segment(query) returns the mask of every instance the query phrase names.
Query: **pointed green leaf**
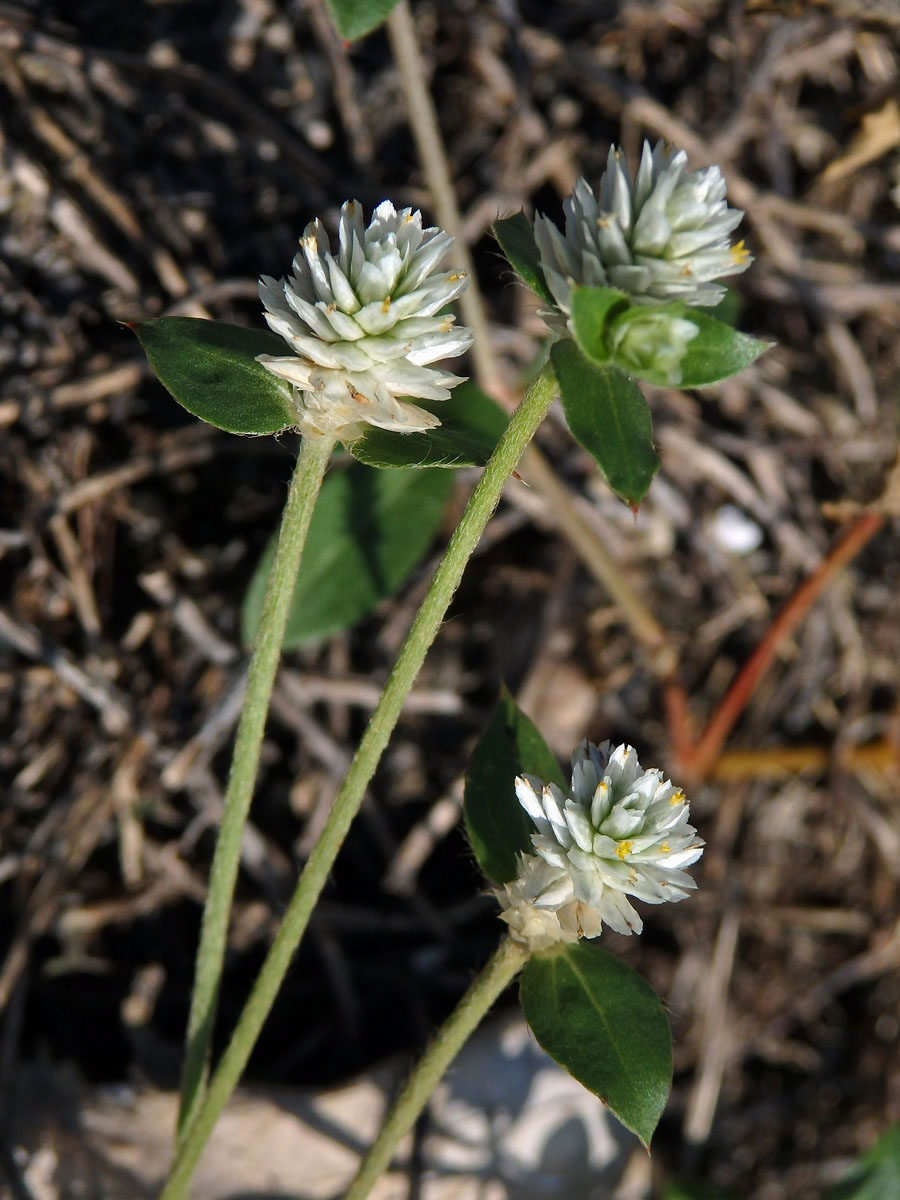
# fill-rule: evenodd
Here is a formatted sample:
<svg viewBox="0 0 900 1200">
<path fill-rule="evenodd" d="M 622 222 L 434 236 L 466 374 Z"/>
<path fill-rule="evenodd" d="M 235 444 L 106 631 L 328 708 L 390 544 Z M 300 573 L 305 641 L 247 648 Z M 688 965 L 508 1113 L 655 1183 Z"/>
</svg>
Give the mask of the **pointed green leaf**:
<svg viewBox="0 0 900 1200">
<path fill-rule="evenodd" d="M 416 400 L 417 405 L 435 414 L 442 421 L 440 426 L 427 432 L 403 434 L 371 427 L 348 448 L 355 458 L 370 466 L 391 468 L 402 467 L 451 467 L 482 466 L 488 461 L 508 422 L 507 414 L 496 402 L 473 383 L 467 382 L 455 387 L 449 400 L 440 402 Z"/>
<path fill-rule="evenodd" d="M 887 1198 L 900 1196 L 900 1126 L 894 1125 L 888 1127 L 875 1144 L 853 1164 L 845 1177 L 825 1195 L 825 1200 L 887 1200 Z"/>
<path fill-rule="evenodd" d="M 381 24 L 399 0 L 327 0 L 338 30 L 345 39 L 354 40 L 363 37 Z"/>
<path fill-rule="evenodd" d="M 384 598 L 395 593 L 423 558 L 438 530 L 454 477 L 445 471 L 375 471 L 354 463 L 327 476 L 314 510 L 292 599 L 284 644 L 287 650 L 355 625 Z M 245 596 L 242 615 L 242 632 L 245 643 L 251 646 L 256 636 L 275 545 L 274 538 L 262 555 Z"/>
<path fill-rule="evenodd" d="M 551 361 L 559 383 L 562 401 L 569 426 L 576 439 L 594 457 L 615 493 L 632 507 L 636 507 L 646 493 L 659 464 L 652 440 L 652 422 L 646 400 L 633 379 L 613 366 L 601 366 L 588 360 L 572 339 L 566 339 L 551 347 Z"/>
<path fill-rule="evenodd" d="M 699 334 L 689 342 L 680 364 L 681 380 L 678 386 L 684 388 L 698 387 L 714 383 L 738 373 L 774 344 L 760 341 L 740 332 L 702 311 L 678 304 L 679 314 L 699 327 Z"/>
<path fill-rule="evenodd" d="M 607 365 L 611 356 L 606 334 L 611 319 L 629 308 L 630 302 L 626 294 L 615 289 L 596 287 L 576 287 L 572 289 L 571 308 L 571 318 L 576 340 L 585 355 L 596 363 Z"/>
<path fill-rule="evenodd" d="M 255 356 L 264 353 L 284 355 L 287 350 L 283 339 L 273 334 L 219 322 L 183 317 L 164 317 L 145 321 L 132 326 L 159 381 L 187 411 L 220 429 L 239 434 L 268 434 L 281 432 L 296 425 L 296 416 L 290 386 L 255 361 Z"/>
<path fill-rule="evenodd" d="M 520 995 L 524 1014 L 540 1045 L 590 1091 L 597 1095 L 626 1127 L 635 1133 L 647 1147 L 668 1099 L 672 1075 L 672 1050 L 669 1024 L 661 1002 L 648 983 L 624 961 L 592 942 L 582 941 L 576 944 L 562 944 L 552 950 L 533 955 L 523 970 Z"/>
<path fill-rule="evenodd" d="M 516 852 L 532 852 L 531 834 L 536 831 L 533 823 L 522 808 L 515 794 L 515 777 L 524 772 L 566 788 L 567 782 L 555 757 L 532 722 L 518 707 L 504 685 L 489 723 L 471 756 L 465 786 L 464 812 L 467 834 L 478 862 L 487 877 L 497 883 L 507 882 L 517 874 Z"/>
<path fill-rule="evenodd" d="M 540 254 L 534 238 L 532 224 L 522 211 L 510 217 L 500 219 L 493 224 L 493 231 L 504 254 L 509 262 L 525 284 L 543 300 L 555 308 L 556 302 L 546 283 L 540 260 Z"/>
</svg>

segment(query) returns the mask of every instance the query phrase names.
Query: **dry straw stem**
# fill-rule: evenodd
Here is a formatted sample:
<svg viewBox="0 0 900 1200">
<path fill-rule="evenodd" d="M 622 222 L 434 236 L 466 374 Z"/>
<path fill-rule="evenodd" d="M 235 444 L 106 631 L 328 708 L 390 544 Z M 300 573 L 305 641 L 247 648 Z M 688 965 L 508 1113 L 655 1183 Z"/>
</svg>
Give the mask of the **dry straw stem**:
<svg viewBox="0 0 900 1200">
<path fill-rule="evenodd" d="M 805 773 L 820 774 L 834 765 L 847 772 L 886 771 L 900 766 L 900 745 L 889 738 L 883 738 L 868 744 L 848 747 L 838 752 L 827 746 L 797 746 L 736 750 L 723 753 L 709 770 L 709 778 L 719 782 L 737 782 L 749 780 L 779 780 L 790 775 Z"/>
<path fill-rule="evenodd" d="M 425 70 L 407 0 L 400 0 L 387 19 L 387 29 L 405 97 L 408 118 L 440 225 L 456 238 L 456 253 L 469 277 L 470 285 L 459 301 L 465 323 L 474 330 L 473 357 L 479 386 L 509 409 L 516 401 L 504 379 L 492 341 L 483 299 L 469 249 L 462 235 L 463 223 L 432 98 L 426 85 Z M 606 590 L 645 653 L 656 678 L 664 680 L 672 677 L 677 669 L 677 655 L 664 630 L 635 591 L 594 530 L 583 521 L 570 496 L 543 455 L 534 444 L 528 448 L 520 467 L 523 477 L 548 500 L 548 508 L 559 529 L 579 555 L 592 575 Z"/>
</svg>

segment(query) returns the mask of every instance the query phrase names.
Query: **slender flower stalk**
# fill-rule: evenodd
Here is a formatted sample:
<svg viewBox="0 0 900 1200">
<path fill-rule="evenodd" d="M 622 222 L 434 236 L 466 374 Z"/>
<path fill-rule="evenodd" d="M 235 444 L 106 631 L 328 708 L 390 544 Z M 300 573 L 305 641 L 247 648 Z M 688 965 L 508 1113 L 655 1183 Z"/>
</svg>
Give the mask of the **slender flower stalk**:
<svg viewBox="0 0 900 1200">
<path fill-rule="evenodd" d="M 334 443 L 334 436 L 303 437 L 282 518 L 278 542 L 267 586 L 257 639 L 249 669 L 246 693 L 237 732 L 224 803 L 223 817 L 212 863 L 198 950 L 187 1032 L 179 1118 L 179 1136 L 183 1135 L 198 1104 L 207 1065 L 225 952 L 229 915 L 239 865 L 242 836 L 253 794 L 269 704 L 281 650 L 293 588 L 314 505 Z"/>
<path fill-rule="evenodd" d="M 436 1034 L 398 1096 L 382 1128 L 346 1192 L 343 1200 L 365 1200 L 377 1180 L 389 1165 L 396 1147 L 418 1118 L 446 1070 L 493 1004 L 527 962 L 528 952 L 521 943 L 508 936 L 471 985 L 455 1010 Z"/>
<path fill-rule="evenodd" d="M 216 1121 L 238 1081 L 277 994 L 319 896 L 429 648 L 437 634 L 467 564 L 501 496 L 505 483 L 556 397 L 558 387 L 548 367 L 538 376 L 512 417 L 468 503 L 384 689 L 318 841 L 309 858 L 229 1044 L 209 1084 L 206 1094 L 183 1138 L 161 1200 L 184 1200 L 198 1159 Z"/>
<path fill-rule="evenodd" d="M 469 329 L 454 329 L 454 316 L 439 313 L 466 288 L 465 273 L 437 273 L 454 239 L 436 227 L 423 229 L 421 213 L 406 208 L 398 213 L 390 201 L 382 201 L 365 227 L 361 206 L 351 199 L 342 206 L 336 255 L 318 218 L 307 226 L 290 276 L 279 281 L 265 275 L 259 283 L 268 326 L 286 340 L 291 356 L 258 356 L 265 368 L 291 383 L 302 444 L 270 576 L 237 737 L 203 918 L 189 1019 L 179 1118 L 179 1145 L 194 1115 L 206 1070 L 242 838 L 257 773 L 261 743 L 300 556 L 327 461 L 336 440 L 352 441 L 371 425 L 406 433 L 440 425 L 438 418 L 401 397 L 445 400 L 461 378 L 430 364 L 465 351 L 472 340 Z"/>
</svg>

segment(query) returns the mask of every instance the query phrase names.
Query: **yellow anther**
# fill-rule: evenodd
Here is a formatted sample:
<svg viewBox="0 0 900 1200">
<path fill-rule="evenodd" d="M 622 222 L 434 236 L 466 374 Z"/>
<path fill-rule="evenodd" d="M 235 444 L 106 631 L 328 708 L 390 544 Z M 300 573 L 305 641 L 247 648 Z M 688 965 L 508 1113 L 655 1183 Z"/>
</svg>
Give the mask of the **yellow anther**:
<svg viewBox="0 0 900 1200">
<path fill-rule="evenodd" d="M 389 310 L 391 302 L 391 299 L 388 295 L 383 301 L 381 306 L 383 314 L 387 314 Z"/>
<path fill-rule="evenodd" d="M 685 800 L 685 794 L 681 788 L 677 788 L 670 798 L 669 803 L 673 806 L 683 803 Z"/>
<path fill-rule="evenodd" d="M 630 853 L 633 846 L 633 841 L 628 840 L 619 842 L 616 848 L 616 854 L 619 859 L 622 860 Z"/>
<path fill-rule="evenodd" d="M 667 842 L 664 842 L 659 848 L 661 853 L 665 854 L 669 854 L 671 852 L 671 848 Z"/>
<path fill-rule="evenodd" d="M 731 248 L 730 252 L 733 259 L 736 263 L 740 265 L 746 262 L 750 256 L 750 252 L 745 246 L 743 239 Z"/>
</svg>

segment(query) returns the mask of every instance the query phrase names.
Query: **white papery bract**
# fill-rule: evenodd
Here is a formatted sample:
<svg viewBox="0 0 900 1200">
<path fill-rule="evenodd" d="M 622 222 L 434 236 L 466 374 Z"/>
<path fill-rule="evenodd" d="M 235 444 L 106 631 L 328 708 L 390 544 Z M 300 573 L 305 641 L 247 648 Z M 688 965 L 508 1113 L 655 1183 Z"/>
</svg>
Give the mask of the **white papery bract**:
<svg viewBox="0 0 900 1200">
<path fill-rule="evenodd" d="M 290 356 L 259 355 L 258 360 L 269 370 L 292 384 L 300 430 L 305 434 L 330 434 L 351 442 L 370 425 L 398 432 L 423 431 L 441 424 L 437 417 L 403 398 L 446 400 L 462 378 L 430 364 L 465 352 L 473 341 L 470 329 L 454 326 L 455 317 L 440 312 L 468 286 L 465 272 L 440 272 L 436 270 L 453 243 L 452 237 L 436 227 L 423 229 L 421 213 L 408 208 L 397 212 L 390 201 L 380 203 L 365 227 L 362 206 L 352 199 L 341 207 L 337 254 L 332 253 L 329 238 L 318 218 L 306 226 L 290 275 L 279 280 L 263 275 L 258 286 L 268 326 L 288 342 Z"/>
<path fill-rule="evenodd" d="M 581 936 L 594 937 L 601 933 L 602 921 L 597 912 L 575 899 L 570 873 L 550 865 L 542 858 L 535 855 L 519 854 L 517 858 L 518 873 L 515 878 L 493 892 L 501 905 L 501 919 L 507 923 L 513 938 L 528 945 L 532 951 L 544 950 L 560 942 L 577 942 Z"/>
<path fill-rule="evenodd" d="M 642 770 L 634 748 L 622 744 L 611 752 L 609 741 L 598 747 L 585 741 L 574 751 L 571 790 L 568 796 L 557 786 L 528 775 L 516 777 L 516 795 L 537 828 L 532 838 L 535 855 L 520 855 L 518 876 L 495 892 L 512 935 L 537 950 L 556 943 L 598 936 L 604 922 L 621 934 L 641 933 L 643 922 L 626 897 L 631 896 L 653 904 L 684 899 L 697 886 L 684 869 L 701 857 L 704 844 L 688 821 L 689 809 L 684 793 L 654 769 Z"/>
<path fill-rule="evenodd" d="M 612 146 L 597 196 L 582 177 L 564 203 L 565 235 L 544 215 L 536 215 L 534 231 L 545 279 L 560 309 L 568 315 L 573 285 L 608 287 L 626 292 L 635 304 L 648 304 L 676 300 L 695 306 L 716 306 L 726 289 L 711 281 L 746 270 L 752 259 L 742 242 L 732 246 L 730 236 L 744 214 L 727 206 L 725 182 L 717 165 L 689 173 L 686 152 L 669 149 L 660 141 L 653 150 L 645 140 L 637 175 L 633 181 L 622 151 Z"/>
</svg>

